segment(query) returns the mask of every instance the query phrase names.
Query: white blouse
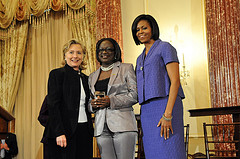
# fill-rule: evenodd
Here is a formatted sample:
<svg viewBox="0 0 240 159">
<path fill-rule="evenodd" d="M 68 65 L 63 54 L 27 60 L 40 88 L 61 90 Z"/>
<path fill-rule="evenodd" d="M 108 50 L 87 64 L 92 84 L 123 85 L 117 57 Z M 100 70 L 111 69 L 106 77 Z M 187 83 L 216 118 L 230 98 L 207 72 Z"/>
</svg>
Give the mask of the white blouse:
<svg viewBox="0 0 240 159">
<path fill-rule="evenodd" d="M 80 98 L 79 113 L 78 119 L 78 123 L 82 123 L 87 122 L 87 117 L 85 109 L 85 100 L 86 96 L 82 82 L 81 77 L 80 79 L 81 91 Z"/>
</svg>

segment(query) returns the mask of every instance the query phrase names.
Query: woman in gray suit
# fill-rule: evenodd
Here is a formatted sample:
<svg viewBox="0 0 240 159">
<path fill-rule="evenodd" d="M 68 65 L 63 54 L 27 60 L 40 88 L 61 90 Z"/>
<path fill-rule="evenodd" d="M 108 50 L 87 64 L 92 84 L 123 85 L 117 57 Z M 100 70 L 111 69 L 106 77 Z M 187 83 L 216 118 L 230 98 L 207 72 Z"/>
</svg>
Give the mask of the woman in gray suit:
<svg viewBox="0 0 240 159">
<path fill-rule="evenodd" d="M 121 52 L 120 48 L 118 44 L 114 39 L 110 38 L 105 38 L 98 41 L 96 45 L 96 55 L 97 59 L 100 63 L 101 67 L 96 71 L 92 73 L 89 77 L 89 86 L 92 94 L 96 95 L 94 97 L 89 104 L 89 110 L 95 113 L 95 129 L 94 134 L 97 140 L 98 145 L 102 159 L 134 159 L 135 148 L 137 136 L 137 130 L 136 121 L 132 106 L 137 102 L 136 78 L 132 63 L 130 64 L 122 63 L 121 56 Z M 96 92 L 103 92 L 105 96 L 95 94 Z"/>
</svg>

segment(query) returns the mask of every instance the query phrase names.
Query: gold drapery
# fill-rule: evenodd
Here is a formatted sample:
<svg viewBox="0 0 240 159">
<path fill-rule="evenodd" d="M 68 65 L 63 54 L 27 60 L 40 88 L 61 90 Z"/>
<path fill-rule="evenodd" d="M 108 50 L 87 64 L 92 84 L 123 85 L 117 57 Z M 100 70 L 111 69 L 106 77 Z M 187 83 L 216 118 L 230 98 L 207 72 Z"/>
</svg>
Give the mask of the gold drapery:
<svg viewBox="0 0 240 159">
<path fill-rule="evenodd" d="M 47 8 L 49 3 L 49 0 L 25 0 L 27 5 L 26 5 L 30 13 L 31 14 L 38 17 L 42 15 Z"/>
<path fill-rule="evenodd" d="M 7 28 L 12 23 L 13 19 L 15 16 L 17 9 L 16 10 L 18 2 L 17 0 L 5 1 L 7 0 L 1 0 L 0 3 L 0 28 Z"/>
<path fill-rule="evenodd" d="M 16 131 L 19 149 L 18 159 L 32 158 L 37 159 L 42 159 L 42 147 L 39 141 L 42 137 L 43 127 L 36 121 L 40 108 L 41 104 L 46 94 L 48 73 L 52 69 L 60 66 L 60 62 L 62 59 L 61 51 L 57 54 L 57 48 L 61 50 L 63 44 L 71 37 L 78 38 L 87 47 L 87 55 L 86 60 L 88 64 L 87 70 L 85 71 L 86 75 L 92 72 L 96 69 L 95 45 L 96 41 L 96 26 L 106 25 L 103 30 L 98 31 L 98 35 L 105 35 L 103 37 L 111 37 L 118 41 L 122 49 L 121 10 L 120 0 L 107 1 L 103 2 L 106 6 L 102 11 L 95 12 L 96 2 L 95 0 L 26 0 L 12 0 L 10 1 L 16 5 L 16 9 L 9 12 L 6 6 L 14 6 L 1 2 L 5 0 L 0 0 L 0 18 L 4 17 L 6 18 L 0 19 L 0 39 L 5 39 L 10 37 L 20 21 L 29 22 L 28 29 L 26 53 L 22 72 L 20 82 L 19 88 L 15 87 L 14 89 L 19 91 L 16 98 L 14 113 L 16 120 Z M 111 17 L 112 19 L 105 22 L 104 19 L 105 13 Z M 99 17 L 97 22 L 95 22 L 95 13 L 103 17 Z M 62 11 L 62 17 L 58 14 Z M 52 15 L 52 13 L 55 13 L 59 15 Z M 104 4 L 101 4 L 99 10 Z M 104 32 L 110 33 L 108 34 L 104 34 Z"/>
<path fill-rule="evenodd" d="M 87 6 L 92 3 L 91 0 L 0 0 L 0 28 L 6 29 L 7 28 L 16 20 L 20 21 L 27 20 L 31 20 L 31 16 L 33 15 L 37 17 L 42 16 L 46 10 L 51 9 L 55 10 L 53 11 L 58 11 L 65 10 L 65 9 L 67 5 L 71 8 L 75 10 L 77 10 L 83 7 L 83 6 Z"/>
<path fill-rule="evenodd" d="M 55 11 L 62 11 L 62 14 L 68 15 L 68 19 L 71 19 L 72 23 L 72 27 L 74 27 L 75 35 L 79 34 L 76 38 L 81 38 L 85 45 L 87 45 L 87 51 L 92 54 L 95 46 L 95 31 L 92 26 L 95 22 L 95 11 L 93 10 L 95 5 L 95 1 L 87 0 L 12 0 L 10 1 L 0 0 L 0 39 L 5 41 L 2 41 L 1 52 L 1 56 L 4 57 L 3 53 L 8 53 L 9 51 L 6 46 L 20 49 L 26 46 L 19 46 L 25 43 L 18 43 L 19 37 L 16 37 L 15 33 L 22 24 L 28 25 L 28 19 L 33 27 L 42 27 L 47 20 L 52 8 Z M 16 83 L 11 85 L 10 86 L 10 81 L 1 81 L 0 101 L 0 105 L 4 108 L 11 113 L 16 95 L 17 88 L 19 81 L 11 81 Z M 2 61 L 0 70 L 2 79 L 8 77 L 10 72 L 6 72 L 4 67 L 9 68 L 13 66 L 13 60 L 8 62 Z M 90 62 L 93 58 L 94 60 L 96 56 L 88 55 L 86 60 L 90 63 L 90 67 L 87 68 L 86 72 L 91 73 L 95 67 L 94 63 Z M 19 70 L 15 70 L 15 72 L 21 72 L 22 66 L 18 66 Z M 25 26 L 26 30 L 22 33 L 26 33 L 24 38 L 27 39 L 27 29 Z M 14 43 L 12 37 L 17 38 Z M 21 56 L 23 59 L 24 53 L 24 49 Z M 13 80 L 19 80 L 19 77 Z M 78 31 L 82 33 L 80 35 Z"/>
<path fill-rule="evenodd" d="M 68 14 L 71 21 L 73 37 L 80 40 L 86 48 L 87 53 L 85 59 L 85 60 L 87 63 L 87 69 L 83 71 L 88 75 L 96 70 L 96 63 L 95 46 L 96 42 L 95 29 L 95 16 L 93 16 L 94 13 L 89 11 L 88 10 L 89 13 L 88 14 L 84 14 L 85 12 L 85 8 L 83 7 L 84 8 L 77 11 L 71 9 L 69 12 L 71 13 L 69 14 Z M 89 17 L 89 15 L 92 15 L 92 16 Z M 85 28 L 84 30 L 81 28 Z"/>
<path fill-rule="evenodd" d="M 225 0 L 206 0 L 206 11 L 207 33 L 209 62 L 210 90 L 212 107 L 218 107 L 239 106 L 240 104 L 240 53 L 239 54 L 240 46 L 240 30 L 239 26 L 240 22 L 240 0 L 223 1 Z M 222 115 L 220 116 L 214 116 L 213 120 L 215 124 L 216 123 L 232 123 L 232 115 Z M 220 144 L 216 145 L 216 149 L 234 149 L 234 145 L 228 144 Z M 231 153 L 225 153 L 226 156 L 231 156 Z"/>
<path fill-rule="evenodd" d="M 86 75 L 95 70 L 95 51 L 93 51 L 95 46 L 95 32 L 91 24 L 94 24 L 94 14 L 86 13 L 85 5 L 84 7 L 77 11 L 67 7 L 67 12 L 50 12 L 50 13 L 44 23 L 41 26 L 29 25 L 29 32 L 27 44 L 27 49 L 24 64 L 24 71 L 22 72 L 20 85 L 17 96 L 15 106 L 16 128 L 16 133 L 18 137 L 19 149 L 18 159 L 32 158 L 37 159 L 42 159 L 42 145 L 40 141 L 43 134 L 43 128 L 37 120 L 37 117 L 43 100 L 47 92 L 47 81 L 50 70 L 61 66 L 63 58 L 62 50 L 63 44 L 67 42 L 71 38 L 77 38 L 86 45 L 87 53 L 86 62 L 87 60 L 87 68 L 85 71 Z M 31 147 L 31 151 L 29 151 L 29 147 Z"/>
<path fill-rule="evenodd" d="M 21 76 L 20 83 L 16 100 L 15 107 L 16 128 L 16 132 L 18 143 L 19 152 L 17 158 L 20 159 L 42 159 L 43 157 L 41 139 L 43 132 L 44 127 L 40 125 L 37 119 L 40 108 L 44 98 L 47 92 L 47 83 L 48 77 L 50 70 L 61 66 L 61 63 L 63 59 L 62 47 L 72 36 L 71 25 L 70 27 L 69 21 L 66 15 L 59 12 L 54 13 L 52 12 L 42 27 L 35 27 L 31 25 L 29 27 L 29 32 L 23 70 Z"/>
<path fill-rule="evenodd" d="M 11 30 L 11 37 L 7 37 L 0 39 L 0 51 L 1 49 L 0 58 L 1 66 L 0 73 L 0 102 L 1 106 L 7 110 L 8 112 L 12 112 L 13 107 L 15 100 L 19 84 L 19 81 L 22 69 L 22 65 L 24 56 L 27 37 L 28 29 L 28 23 L 26 22 L 22 22 L 18 24 L 17 24 L 14 29 Z"/>
</svg>

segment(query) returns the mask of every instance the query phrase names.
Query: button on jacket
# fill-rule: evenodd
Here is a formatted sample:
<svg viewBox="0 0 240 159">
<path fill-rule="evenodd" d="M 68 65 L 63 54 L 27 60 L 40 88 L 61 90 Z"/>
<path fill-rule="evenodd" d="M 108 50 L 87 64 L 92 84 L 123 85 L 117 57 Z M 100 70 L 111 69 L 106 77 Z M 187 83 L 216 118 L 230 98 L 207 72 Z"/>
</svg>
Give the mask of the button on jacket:
<svg viewBox="0 0 240 159">
<path fill-rule="evenodd" d="M 136 71 L 137 81 L 138 95 L 139 103 L 141 104 L 146 101 L 153 98 L 161 97 L 165 97 L 169 95 L 170 84 L 170 80 L 166 69 L 166 64 L 170 63 L 171 62 L 177 62 L 179 63 L 176 50 L 170 43 L 162 41 L 159 39 L 154 42 L 154 43 L 150 49 L 146 57 L 145 56 L 145 48 L 142 53 L 138 58 L 137 60 Z M 178 94 L 181 98 L 185 98 L 181 85 L 179 88 Z"/>
</svg>

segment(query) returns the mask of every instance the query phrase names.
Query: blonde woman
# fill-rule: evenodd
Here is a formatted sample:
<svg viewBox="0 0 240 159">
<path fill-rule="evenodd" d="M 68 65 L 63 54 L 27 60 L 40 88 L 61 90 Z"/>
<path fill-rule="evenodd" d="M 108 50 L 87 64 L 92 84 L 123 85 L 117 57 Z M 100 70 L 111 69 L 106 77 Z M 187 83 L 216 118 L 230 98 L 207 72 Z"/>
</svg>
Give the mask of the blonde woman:
<svg viewBox="0 0 240 159">
<path fill-rule="evenodd" d="M 84 57 L 86 53 L 83 45 L 78 41 L 73 39 L 64 45 L 63 49 L 63 53 L 65 64 L 63 67 L 52 70 L 50 73 L 48 81 L 48 90 L 47 103 L 49 110 L 49 119 L 48 123 L 46 127 L 46 135 L 48 139 L 49 148 L 49 152 L 48 157 L 52 159 L 80 159 L 78 158 L 91 159 L 92 157 L 92 144 L 93 128 L 90 114 L 87 110 L 87 106 L 89 98 L 88 76 L 84 75 L 81 71 L 85 68 Z"/>
</svg>

